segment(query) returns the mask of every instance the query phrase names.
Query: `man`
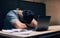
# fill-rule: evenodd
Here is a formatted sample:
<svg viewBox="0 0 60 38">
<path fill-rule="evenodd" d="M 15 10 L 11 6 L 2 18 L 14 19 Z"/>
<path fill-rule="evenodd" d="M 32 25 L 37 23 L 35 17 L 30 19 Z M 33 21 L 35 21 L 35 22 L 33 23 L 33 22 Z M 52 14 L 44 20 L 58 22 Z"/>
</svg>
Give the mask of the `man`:
<svg viewBox="0 0 60 38">
<path fill-rule="evenodd" d="M 32 28 L 37 27 L 35 26 L 39 23 L 34 19 L 34 15 L 32 11 L 30 10 L 21 10 L 17 9 L 15 10 L 11 10 L 11 11 L 7 13 L 6 18 L 4 22 L 3 30 L 4 29 L 14 29 L 12 28 L 21 29 L 26 29 L 30 27 L 34 27 Z"/>
</svg>

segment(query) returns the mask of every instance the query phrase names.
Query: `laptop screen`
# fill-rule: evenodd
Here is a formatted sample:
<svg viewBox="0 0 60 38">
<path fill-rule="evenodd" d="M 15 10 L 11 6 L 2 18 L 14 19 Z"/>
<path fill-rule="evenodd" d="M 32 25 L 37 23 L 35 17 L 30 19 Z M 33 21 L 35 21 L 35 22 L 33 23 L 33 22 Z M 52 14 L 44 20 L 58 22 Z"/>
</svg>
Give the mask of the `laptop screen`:
<svg viewBox="0 0 60 38">
<path fill-rule="evenodd" d="M 47 30 L 50 22 L 50 18 L 52 17 L 48 16 L 40 16 L 38 19 L 38 24 L 36 28 L 34 29 L 37 31 L 43 30 Z"/>
</svg>

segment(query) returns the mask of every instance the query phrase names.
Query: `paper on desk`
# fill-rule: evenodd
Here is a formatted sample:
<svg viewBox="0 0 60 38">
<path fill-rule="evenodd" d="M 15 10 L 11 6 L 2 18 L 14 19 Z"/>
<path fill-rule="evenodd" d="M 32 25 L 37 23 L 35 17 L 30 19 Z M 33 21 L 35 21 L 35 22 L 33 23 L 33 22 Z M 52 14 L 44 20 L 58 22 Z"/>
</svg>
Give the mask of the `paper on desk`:
<svg viewBox="0 0 60 38">
<path fill-rule="evenodd" d="M 28 30 L 22 29 L 12 29 L 10 30 L 2 30 L 2 32 L 8 32 L 14 34 L 25 34 L 23 35 L 28 34 L 29 34 L 34 31 L 30 30 Z"/>
<path fill-rule="evenodd" d="M 18 31 L 16 32 L 23 30 L 21 29 L 12 29 L 8 30 L 2 29 L 2 32 L 15 32 Z"/>
<path fill-rule="evenodd" d="M 30 31 L 26 31 L 16 32 L 12 32 L 12 34 L 23 34 L 24 35 L 29 34 L 33 32 L 32 30 L 28 30 Z"/>
<path fill-rule="evenodd" d="M 14 31 L 8 30 L 2 30 L 2 32 L 12 32 Z"/>
</svg>

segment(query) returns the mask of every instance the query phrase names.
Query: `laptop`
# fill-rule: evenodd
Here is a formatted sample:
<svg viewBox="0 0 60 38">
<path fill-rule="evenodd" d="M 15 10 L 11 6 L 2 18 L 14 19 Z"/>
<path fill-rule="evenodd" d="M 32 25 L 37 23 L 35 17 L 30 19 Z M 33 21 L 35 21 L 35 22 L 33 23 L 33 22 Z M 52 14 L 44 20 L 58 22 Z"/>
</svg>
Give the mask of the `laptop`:
<svg viewBox="0 0 60 38">
<path fill-rule="evenodd" d="M 48 30 L 49 22 L 50 24 L 50 18 L 52 17 L 48 16 L 40 16 L 38 19 L 38 24 L 36 28 L 35 27 L 35 31 L 43 31 Z"/>
</svg>

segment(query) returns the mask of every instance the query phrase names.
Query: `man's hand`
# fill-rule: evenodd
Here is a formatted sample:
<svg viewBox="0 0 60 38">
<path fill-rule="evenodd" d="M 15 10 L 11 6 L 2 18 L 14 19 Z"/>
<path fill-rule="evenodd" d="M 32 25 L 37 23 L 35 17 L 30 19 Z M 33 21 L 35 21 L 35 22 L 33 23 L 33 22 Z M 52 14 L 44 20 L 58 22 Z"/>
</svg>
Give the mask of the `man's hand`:
<svg viewBox="0 0 60 38">
<path fill-rule="evenodd" d="M 20 23 L 20 25 L 16 28 L 21 29 L 26 29 L 27 28 L 26 24 L 22 23 Z"/>
<path fill-rule="evenodd" d="M 38 26 L 38 20 L 37 22 L 34 18 L 30 24 L 26 23 L 27 26 L 31 27 L 36 28 L 37 24 Z"/>
<path fill-rule="evenodd" d="M 35 27 L 39 24 L 38 23 L 34 18 L 30 24 L 26 24 L 31 27 Z"/>
</svg>

